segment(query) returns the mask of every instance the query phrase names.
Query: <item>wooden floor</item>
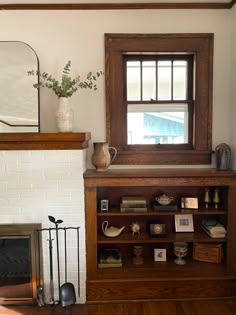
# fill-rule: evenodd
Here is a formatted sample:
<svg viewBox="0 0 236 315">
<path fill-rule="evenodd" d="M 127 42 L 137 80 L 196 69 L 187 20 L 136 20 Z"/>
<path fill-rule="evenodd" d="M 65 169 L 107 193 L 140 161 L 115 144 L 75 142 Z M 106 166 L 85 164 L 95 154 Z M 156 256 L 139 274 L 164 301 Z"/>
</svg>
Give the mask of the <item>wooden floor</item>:
<svg viewBox="0 0 236 315">
<path fill-rule="evenodd" d="M 135 302 L 115 303 L 99 304 L 73 305 L 68 307 L 69 315 L 236 315 L 236 299 L 231 299 L 229 300 L 215 300 L 193 301 L 168 301 L 154 302 Z M 0 314 L 3 315 L 65 315 L 65 311 L 61 306 L 57 306 L 55 310 L 50 306 L 45 306 L 41 307 L 33 306 L 11 306 L 6 307 L 0 306 Z"/>
</svg>

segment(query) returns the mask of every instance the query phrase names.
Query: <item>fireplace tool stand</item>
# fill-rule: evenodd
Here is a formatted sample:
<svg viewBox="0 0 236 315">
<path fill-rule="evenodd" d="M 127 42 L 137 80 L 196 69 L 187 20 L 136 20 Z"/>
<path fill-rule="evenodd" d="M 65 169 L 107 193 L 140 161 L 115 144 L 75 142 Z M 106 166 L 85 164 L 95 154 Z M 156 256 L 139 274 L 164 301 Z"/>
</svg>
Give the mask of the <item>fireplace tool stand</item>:
<svg viewBox="0 0 236 315">
<path fill-rule="evenodd" d="M 59 219 L 57 221 L 53 216 L 49 216 L 49 221 L 55 224 L 55 228 L 47 228 L 38 230 L 41 233 L 48 232 L 49 252 L 50 289 L 50 300 L 52 304 L 53 308 L 51 312 L 51 315 L 54 311 L 57 306 L 61 305 L 66 315 L 68 315 L 69 311 L 68 306 L 75 304 L 76 300 L 76 296 L 74 284 L 67 281 L 67 231 L 72 230 L 76 231 L 77 247 L 77 269 L 78 279 L 77 277 L 78 285 L 78 296 L 80 296 L 80 278 L 79 271 L 80 267 L 79 252 L 79 227 L 59 227 L 59 224 L 63 223 L 63 221 Z M 52 238 L 52 234 L 55 234 L 56 244 L 57 280 L 58 284 L 59 296 L 59 300 L 55 300 L 54 295 L 54 282 L 53 259 L 53 248 L 52 244 L 54 239 Z M 64 238 L 64 282 L 61 286 L 61 279 L 60 256 L 60 251 L 59 240 Z M 62 238 L 59 237 L 59 231 L 61 232 Z"/>
</svg>

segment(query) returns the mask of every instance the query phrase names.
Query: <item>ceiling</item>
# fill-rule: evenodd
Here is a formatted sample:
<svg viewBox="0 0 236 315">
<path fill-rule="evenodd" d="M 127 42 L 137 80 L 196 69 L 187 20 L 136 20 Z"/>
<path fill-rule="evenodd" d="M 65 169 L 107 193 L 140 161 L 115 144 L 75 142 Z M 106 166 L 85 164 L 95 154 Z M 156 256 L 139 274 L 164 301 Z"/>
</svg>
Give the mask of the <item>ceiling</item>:
<svg viewBox="0 0 236 315">
<path fill-rule="evenodd" d="M 0 0 L 0 10 L 4 9 L 7 10 L 13 10 L 40 9 L 50 10 L 54 9 L 87 10 L 94 10 L 117 9 L 231 9 L 236 2 L 236 0 L 147 0 L 149 1 L 141 0 L 67 0 L 22 0 Z"/>
<path fill-rule="evenodd" d="M 39 4 L 48 3 L 55 4 L 60 3 L 64 4 L 75 3 L 79 4 L 82 3 L 109 3 L 113 4 L 120 3 L 229 3 L 233 0 L 152 0 L 148 1 L 142 0 L 100 0 L 102 1 L 94 0 L 67 0 L 69 1 L 63 0 L 0 0 L 0 4 Z"/>
</svg>

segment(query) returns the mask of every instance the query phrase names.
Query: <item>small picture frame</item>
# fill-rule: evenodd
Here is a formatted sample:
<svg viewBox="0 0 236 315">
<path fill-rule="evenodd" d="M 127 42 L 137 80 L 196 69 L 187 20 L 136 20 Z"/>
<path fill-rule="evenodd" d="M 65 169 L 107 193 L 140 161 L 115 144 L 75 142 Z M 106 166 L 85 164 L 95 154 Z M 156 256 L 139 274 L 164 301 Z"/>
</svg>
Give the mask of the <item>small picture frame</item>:
<svg viewBox="0 0 236 315">
<path fill-rule="evenodd" d="M 160 248 L 162 249 L 158 248 L 155 248 L 154 251 L 154 261 L 166 261 L 166 249 Z"/>
<path fill-rule="evenodd" d="M 181 200 L 181 208 L 184 209 L 198 209 L 198 198 L 186 197 L 182 197 Z"/>
<path fill-rule="evenodd" d="M 193 219 L 193 215 L 191 214 L 177 214 L 179 215 L 175 215 L 175 231 L 178 232 L 194 232 Z"/>
<path fill-rule="evenodd" d="M 101 212 L 106 211 L 108 211 L 108 200 L 103 199 L 103 200 L 100 201 L 100 210 Z"/>
</svg>

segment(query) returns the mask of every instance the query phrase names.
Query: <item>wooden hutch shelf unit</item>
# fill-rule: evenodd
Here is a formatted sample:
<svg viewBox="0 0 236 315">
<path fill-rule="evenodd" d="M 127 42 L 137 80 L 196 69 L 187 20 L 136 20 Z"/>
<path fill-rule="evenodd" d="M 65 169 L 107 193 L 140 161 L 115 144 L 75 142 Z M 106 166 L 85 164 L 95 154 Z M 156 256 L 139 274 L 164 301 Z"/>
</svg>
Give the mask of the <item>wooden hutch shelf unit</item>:
<svg viewBox="0 0 236 315">
<path fill-rule="evenodd" d="M 121 170 L 117 169 L 99 173 L 95 170 L 87 170 L 84 174 L 86 215 L 87 284 L 87 302 L 129 300 L 162 299 L 189 299 L 231 297 L 236 295 L 236 171 L 218 171 L 214 169 L 159 169 Z M 180 206 L 181 197 L 194 197 L 199 199 L 199 210 L 187 210 L 187 214 L 193 214 L 194 233 L 175 232 L 174 215 L 183 213 Z M 193 260 L 193 247 L 195 243 L 206 244 L 221 244 L 223 249 L 223 260 L 219 263 L 212 263 Z M 122 259 L 122 267 L 110 268 L 98 268 L 98 252 L 103 247 L 120 249 Z M 148 208 L 147 212 L 120 213 L 120 207 L 121 196 L 135 196 L 143 196 L 147 199 Z M 227 230 L 227 237 L 218 239 L 209 237 L 201 228 L 202 219 L 215 219 L 224 225 Z M 162 194 L 166 194 L 173 197 L 178 206 L 177 211 L 153 211 L 153 202 L 155 197 Z M 174 263 L 175 256 L 173 252 L 174 242 L 188 242 L 188 252 L 185 265 L 178 265 Z M 208 187 L 211 193 L 215 188 L 219 188 L 220 203 L 217 210 L 212 203 L 206 210 L 204 203 L 204 190 Z M 167 232 L 165 236 L 151 237 L 147 232 L 147 227 L 151 221 L 165 224 Z M 103 221 L 108 221 L 110 225 L 117 227 L 126 227 L 118 237 L 104 237 L 101 227 Z M 134 245 L 141 245 L 143 249 L 143 264 L 137 265 L 133 264 L 132 250 Z M 163 262 L 154 261 L 154 248 L 161 248 L 166 249 L 167 260 Z M 130 225 L 135 220 L 141 225 L 141 233 L 132 235 Z M 107 199 L 109 203 L 109 211 L 100 212 L 100 203 L 101 199 Z"/>
</svg>

